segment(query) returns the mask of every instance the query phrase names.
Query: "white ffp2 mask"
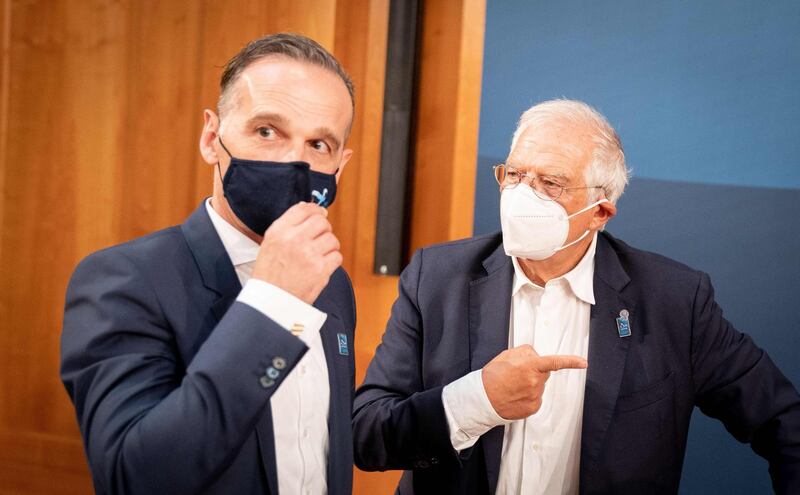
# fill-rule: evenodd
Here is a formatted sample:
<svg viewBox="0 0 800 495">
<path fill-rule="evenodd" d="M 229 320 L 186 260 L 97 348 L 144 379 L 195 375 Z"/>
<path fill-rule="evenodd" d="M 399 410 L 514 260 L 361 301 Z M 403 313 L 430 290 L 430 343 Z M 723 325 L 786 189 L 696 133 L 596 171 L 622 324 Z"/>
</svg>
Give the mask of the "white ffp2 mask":
<svg viewBox="0 0 800 495">
<path fill-rule="evenodd" d="M 549 258 L 557 252 L 578 242 L 591 232 L 587 230 L 579 237 L 565 246 L 569 229 L 569 219 L 609 200 L 604 198 L 569 216 L 566 211 L 558 202 L 540 199 L 527 184 L 520 184 L 510 189 L 506 188 L 501 192 L 500 211 L 504 249 L 507 255 L 525 259 L 540 260 Z"/>
</svg>

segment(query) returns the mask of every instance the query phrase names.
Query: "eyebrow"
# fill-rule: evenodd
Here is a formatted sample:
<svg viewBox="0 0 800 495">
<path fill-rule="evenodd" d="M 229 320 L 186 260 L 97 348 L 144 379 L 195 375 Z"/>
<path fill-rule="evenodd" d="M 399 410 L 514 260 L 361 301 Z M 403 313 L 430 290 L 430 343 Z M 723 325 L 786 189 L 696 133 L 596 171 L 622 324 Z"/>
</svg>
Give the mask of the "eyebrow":
<svg viewBox="0 0 800 495">
<path fill-rule="evenodd" d="M 332 151 L 338 151 L 341 145 L 340 141 L 335 136 L 332 130 L 326 127 L 319 127 L 314 130 L 314 134 L 322 137 L 323 140 L 329 140 L 332 144 Z"/>
<path fill-rule="evenodd" d="M 260 122 L 270 122 L 280 127 L 287 127 L 289 123 L 288 119 L 281 114 L 273 113 L 259 113 L 247 120 L 246 125 L 248 128 Z M 332 151 L 337 151 L 341 147 L 341 143 L 332 130 L 326 127 L 319 127 L 313 130 L 312 134 L 316 136 L 320 136 L 318 139 L 330 141 L 332 145 Z"/>
<path fill-rule="evenodd" d="M 562 172 L 558 172 L 554 173 L 550 173 L 537 174 L 535 175 L 542 176 L 552 178 L 557 178 L 562 179 L 565 181 L 569 181 L 570 179 L 568 175 Z M 524 165 L 518 165 L 514 162 L 509 161 L 506 162 L 506 166 L 519 170 L 523 169 Z"/>
<path fill-rule="evenodd" d="M 288 124 L 288 120 L 283 116 L 279 114 L 273 113 L 264 113 L 260 113 L 253 116 L 247 120 L 246 124 L 247 128 L 259 122 L 267 121 L 272 122 L 280 126 L 285 126 Z"/>
<path fill-rule="evenodd" d="M 540 174 L 543 176 L 551 178 L 561 179 L 566 182 L 569 182 L 570 179 L 566 174 L 562 173 L 557 173 L 553 174 Z"/>
</svg>

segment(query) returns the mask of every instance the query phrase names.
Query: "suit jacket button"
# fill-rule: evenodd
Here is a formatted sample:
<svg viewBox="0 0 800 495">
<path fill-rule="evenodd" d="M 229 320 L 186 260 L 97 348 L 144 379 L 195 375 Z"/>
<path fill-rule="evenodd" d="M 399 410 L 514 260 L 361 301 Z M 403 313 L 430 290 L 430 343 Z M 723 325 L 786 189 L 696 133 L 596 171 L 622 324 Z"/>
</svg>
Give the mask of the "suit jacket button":
<svg viewBox="0 0 800 495">
<path fill-rule="evenodd" d="M 284 358 L 280 357 L 275 357 L 272 361 L 272 366 L 278 370 L 284 370 L 286 366 L 286 362 Z"/>
<path fill-rule="evenodd" d="M 262 376 L 259 380 L 262 387 L 264 388 L 268 388 L 274 385 L 275 381 L 270 379 L 266 376 Z"/>
<path fill-rule="evenodd" d="M 430 464 L 433 465 L 437 465 L 439 462 L 438 458 L 434 457 L 433 456 L 430 460 Z"/>
<path fill-rule="evenodd" d="M 280 374 L 278 370 L 277 370 L 273 367 L 268 367 L 266 370 L 266 376 L 271 379 L 276 379 L 279 375 Z"/>
</svg>

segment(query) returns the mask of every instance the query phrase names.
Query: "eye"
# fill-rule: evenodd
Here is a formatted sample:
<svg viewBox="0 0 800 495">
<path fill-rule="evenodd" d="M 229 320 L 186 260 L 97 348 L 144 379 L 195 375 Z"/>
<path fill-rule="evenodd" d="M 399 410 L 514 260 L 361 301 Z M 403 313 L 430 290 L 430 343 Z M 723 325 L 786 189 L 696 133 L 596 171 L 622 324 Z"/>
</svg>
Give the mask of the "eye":
<svg viewBox="0 0 800 495">
<path fill-rule="evenodd" d="M 311 142 L 312 149 L 313 148 L 318 151 L 324 153 L 329 153 L 331 150 L 327 143 L 321 140 L 315 140 Z"/>
<path fill-rule="evenodd" d="M 271 138 L 275 136 L 275 130 L 269 127 L 258 127 L 257 131 L 260 137 L 265 138 Z"/>
<path fill-rule="evenodd" d="M 506 172 L 506 176 L 511 179 L 517 179 L 520 177 L 520 173 L 516 170 L 512 169 L 508 169 Z"/>
<path fill-rule="evenodd" d="M 549 188 L 562 188 L 561 184 L 560 184 L 552 179 L 550 178 L 544 177 L 540 179 L 540 180 L 543 186 Z"/>
</svg>

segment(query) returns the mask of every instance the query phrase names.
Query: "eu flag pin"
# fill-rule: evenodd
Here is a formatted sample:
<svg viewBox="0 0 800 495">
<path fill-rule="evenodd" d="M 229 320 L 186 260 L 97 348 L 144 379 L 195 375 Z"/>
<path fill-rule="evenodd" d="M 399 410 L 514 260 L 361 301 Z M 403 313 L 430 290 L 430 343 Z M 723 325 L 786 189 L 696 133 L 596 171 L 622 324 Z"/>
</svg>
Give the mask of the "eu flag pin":
<svg viewBox="0 0 800 495">
<path fill-rule="evenodd" d="M 616 321 L 619 337 L 628 337 L 631 335 L 631 331 L 629 319 L 629 314 L 628 310 L 624 309 L 620 313 L 618 318 L 616 318 Z"/>
<path fill-rule="evenodd" d="M 337 336 L 339 352 L 340 355 L 345 355 L 346 357 L 349 353 L 347 342 L 347 338 L 346 334 L 338 333 Z"/>
</svg>

